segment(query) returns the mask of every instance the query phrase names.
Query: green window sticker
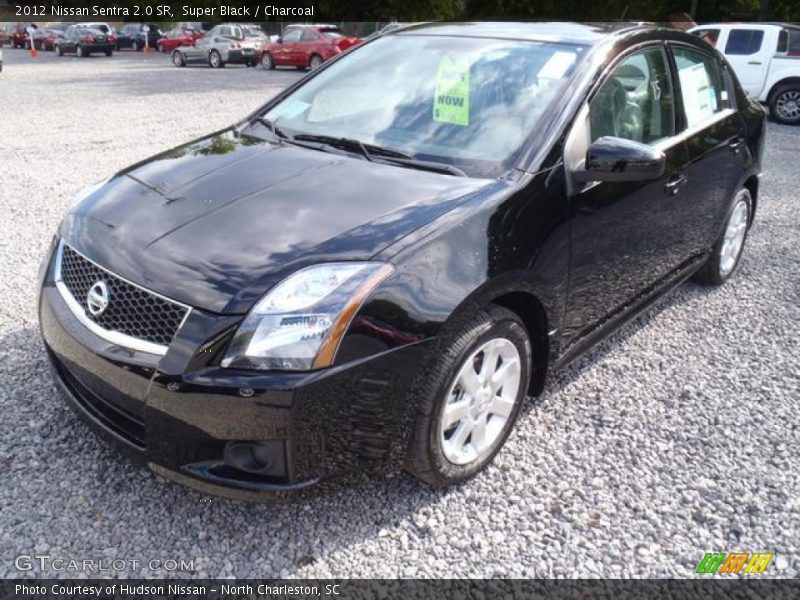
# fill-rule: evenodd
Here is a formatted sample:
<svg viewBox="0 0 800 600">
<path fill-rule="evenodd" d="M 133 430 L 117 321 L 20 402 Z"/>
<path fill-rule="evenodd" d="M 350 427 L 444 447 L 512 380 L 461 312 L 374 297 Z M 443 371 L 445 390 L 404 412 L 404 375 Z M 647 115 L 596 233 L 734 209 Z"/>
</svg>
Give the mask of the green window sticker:
<svg viewBox="0 0 800 600">
<path fill-rule="evenodd" d="M 464 126 L 469 125 L 470 62 L 462 58 L 453 58 L 446 55 L 442 60 L 437 71 L 433 109 L 433 121 Z"/>
</svg>

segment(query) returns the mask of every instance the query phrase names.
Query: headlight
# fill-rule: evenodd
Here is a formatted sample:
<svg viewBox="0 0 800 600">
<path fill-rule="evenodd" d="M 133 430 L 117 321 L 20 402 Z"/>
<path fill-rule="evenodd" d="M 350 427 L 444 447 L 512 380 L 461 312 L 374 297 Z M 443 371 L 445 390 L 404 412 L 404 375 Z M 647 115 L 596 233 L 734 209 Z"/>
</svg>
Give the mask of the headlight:
<svg viewBox="0 0 800 600">
<path fill-rule="evenodd" d="M 251 310 L 239 327 L 222 363 L 222 367 L 268 370 L 308 370 L 328 366 L 332 363 L 340 341 L 352 318 L 367 296 L 393 269 L 389 264 L 375 262 L 344 262 L 317 265 L 303 269 L 291 275 L 267 293 Z"/>
</svg>

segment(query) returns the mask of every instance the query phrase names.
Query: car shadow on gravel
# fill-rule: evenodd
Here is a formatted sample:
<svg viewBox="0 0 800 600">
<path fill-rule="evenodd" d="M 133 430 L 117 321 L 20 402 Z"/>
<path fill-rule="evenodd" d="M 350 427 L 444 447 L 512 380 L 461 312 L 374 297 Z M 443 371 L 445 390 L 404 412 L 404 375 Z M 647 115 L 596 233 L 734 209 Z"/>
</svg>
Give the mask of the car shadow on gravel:
<svg viewBox="0 0 800 600">
<path fill-rule="evenodd" d="M 213 545 L 236 543 L 232 567 L 223 573 L 239 576 L 285 576 L 314 563 L 341 547 L 391 535 L 401 522 L 412 518 L 419 538 L 434 534 L 425 520 L 436 504 L 446 504 L 451 490 L 430 488 L 408 476 L 355 475 L 329 484 L 291 502 L 276 504 L 251 504 L 207 496 L 164 479 L 125 460 L 119 452 L 103 443 L 65 404 L 50 373 L 47 357 L 36 328 L 32 326 L 6 333 L 0 340 L 0 386 L 6 417 L 0 427 L 0 465 L 4 474 L 0 495 L 6 506 L 20 506 L 7 531 L 23 531 L 33 518 L 45 529 L 51 549 L 63 546 L 73 552 L 94 553 L 109 546 L 108 535 L 124 541 L 116 554 L 146 554 L 152 539 L 166 539 L 166 549 L 178 555 L 196 559 L 195 570 L 180 575 L 220 576 L 219 556 L 208 549 Z M 612 349 L 649 325 L 661 311 L 706 292 L 695 284 L 685 284 L 553 378 L 540 398 L 527 402 L 522 419 L 532 418 L 542 398 L 554 396 L 589 371 Z M 36 509 L 29 507 L 32 497 L 39 503 Z"/>
</svg>

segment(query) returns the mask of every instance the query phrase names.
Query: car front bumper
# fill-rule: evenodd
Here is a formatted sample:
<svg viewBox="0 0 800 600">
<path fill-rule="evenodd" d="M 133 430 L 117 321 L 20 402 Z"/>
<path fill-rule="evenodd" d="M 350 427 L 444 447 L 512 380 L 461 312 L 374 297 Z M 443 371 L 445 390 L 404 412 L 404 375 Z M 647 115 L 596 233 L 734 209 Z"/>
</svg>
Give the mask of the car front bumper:
<svg viewBox="0 0 800 600">
<path fill-rule="evenodd" d="M 39 305 L 40 327 L 55 376 L 69 404 L 101 437 L 117 446 L 130 458 L 151 468 L 154 472 L 209 493 L 253 501 L 277 499 L 291 495 L 338 476 L 363 470 L 391 471 L 401 465 L 414 412 L 408 392 L 430 346 L 429 340 L 387 351 L 374 357 L 313 373 L 266 373 L 229 370 L 201 362 L 209 339 L 235 325 L 236 318 L 192 311 L 163 357 L 118 346 L 95 335 L 75 317 L 53 281 L 51 266 L 43 276 Z M 258 473 L 237 468 L 230 452 L 244 443 L 266 448 L 268 470 Z"/>
</svg>

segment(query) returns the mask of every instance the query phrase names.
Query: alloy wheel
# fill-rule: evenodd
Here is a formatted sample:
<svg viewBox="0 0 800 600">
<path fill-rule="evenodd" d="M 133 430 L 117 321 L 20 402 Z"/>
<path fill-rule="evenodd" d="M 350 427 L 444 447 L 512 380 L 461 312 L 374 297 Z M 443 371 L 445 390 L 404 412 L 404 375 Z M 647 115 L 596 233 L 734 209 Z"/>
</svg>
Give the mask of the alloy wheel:
<svg viewBox="0 0 800 600">
<path fill-rule="evenodd" d="M 439 439 L 444 457 L 453 464 L 464 465 L 474 462 L 492 451 L 514 409 L 516 399 L 521 383 L 521 359 L 518 349 L 510 340 L 503 338 L 494 338 L 479 346 L 462 365 L 448 391 L 440 422 Z"/>
<path fill-rule="evenodd" d="M 749 211 L 747 201 L 741 198 L 737 203 L 729 219 L 725 232 L 722 245 L 720 251 L 720 274 L 724 277 L 732 272 L 736 264 L 743 245 L 747 229 L 749 217 Z"/>
<path fill-rule="evenodd" d="M 775 109 L 779 117 L 787 121 L 800 121 L 800 90 L 794 89 L 789 89 L 780 93 L 775 102 Z"/>
<path fill-rule="evenodd" d="M 217 68 L 220 66 L 221 62 L 221 58 L 219 54 L 215 51 L 212 51 L 209 58 L 210 66 L 213 68 Z"/>
</svg>

